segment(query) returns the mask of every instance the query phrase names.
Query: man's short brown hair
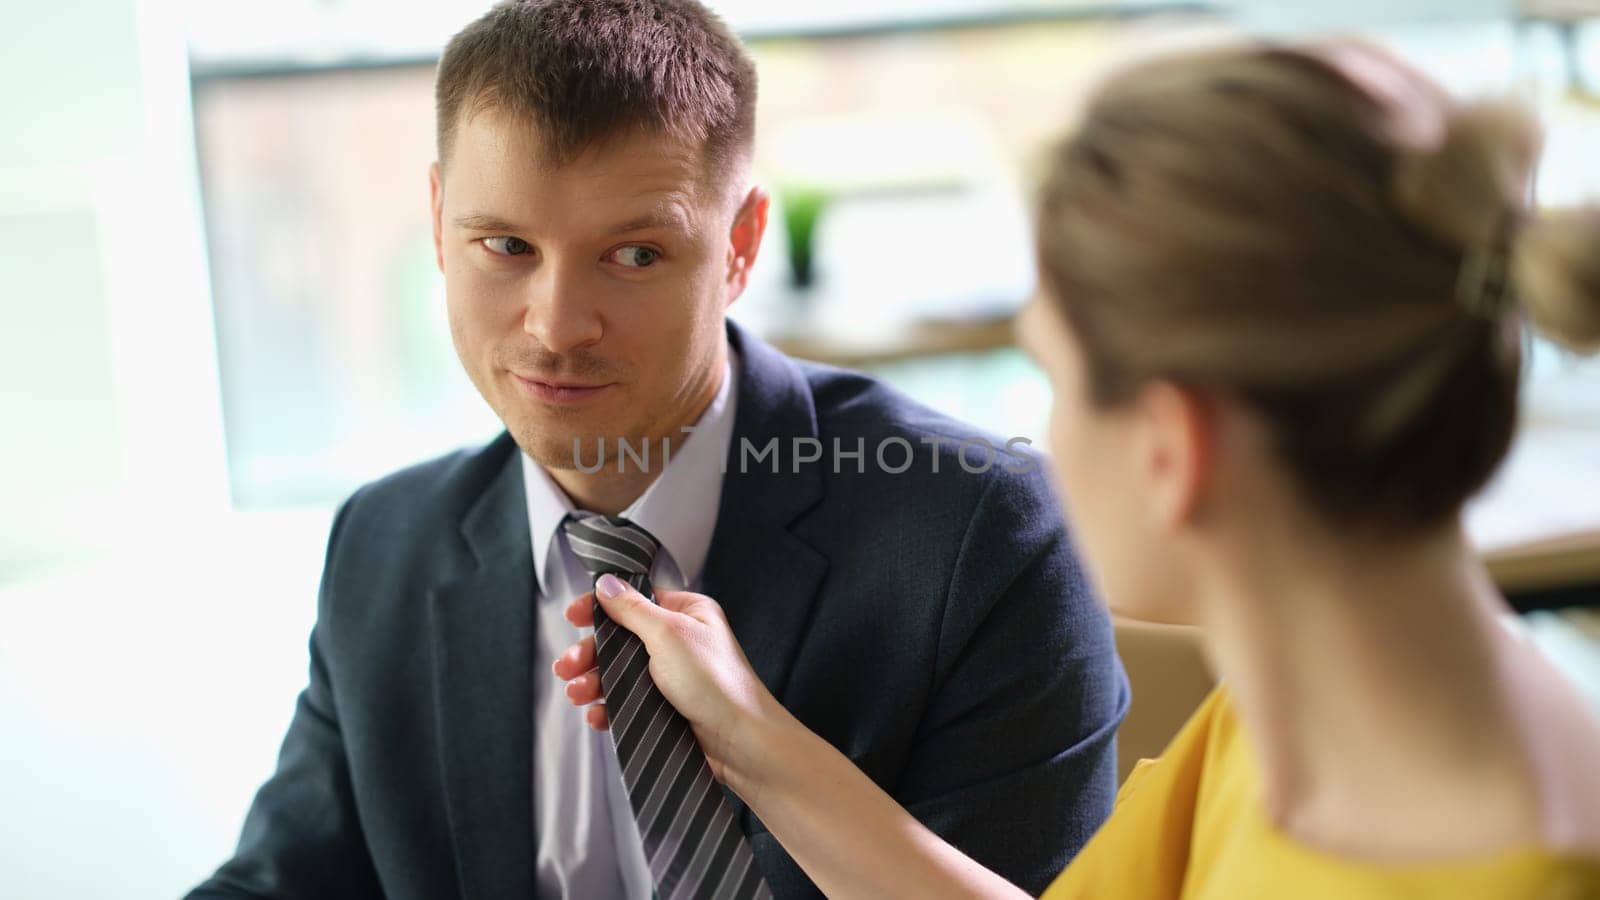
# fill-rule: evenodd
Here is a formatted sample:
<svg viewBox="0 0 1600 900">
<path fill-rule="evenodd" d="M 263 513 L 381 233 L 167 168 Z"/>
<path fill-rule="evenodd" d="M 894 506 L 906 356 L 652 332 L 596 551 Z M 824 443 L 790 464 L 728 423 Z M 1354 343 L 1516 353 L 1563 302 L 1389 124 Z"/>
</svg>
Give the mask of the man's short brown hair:
<svg viewBox="0 0 1600 900">
<path fill-rule="evenodd" d="M 748 155 L 753 144 L 757 80 L 754 65 L 740 41 L 717 16 L 693 0 L 504 0 L 452 38 L 440 59 L 435 89 L 439 161 L 446 166 L 457 127 L 467 118 L 490 107 L 524 119 L 536 128 L 547 153 L 556 164 L 568 161 L 593 144 L 637 128 L 666 134 L 701 148 L 708 166 L 719 168 Z"/>
</svg>

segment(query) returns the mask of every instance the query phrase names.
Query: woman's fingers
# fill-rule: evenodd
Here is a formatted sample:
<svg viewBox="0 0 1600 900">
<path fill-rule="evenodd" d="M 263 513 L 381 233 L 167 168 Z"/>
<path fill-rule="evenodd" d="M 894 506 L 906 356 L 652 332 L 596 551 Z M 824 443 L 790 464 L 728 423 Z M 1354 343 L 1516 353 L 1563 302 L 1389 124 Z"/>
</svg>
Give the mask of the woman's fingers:
<svg viewBox="0 0 1600 900">
<path fill-rule="evenodd" d="M 592 669 L 567 682 L 566 693 L 569 700 L 574 706 L 585 706 L 599 701 L 603 698 L 598 669 Z"/>
<path fill-rule="evenodd" d="M 632 586 L 611 574 L 604 574 L 597 580 L 594 593 L 608 617 L 623 628 L 632 632 L 644 642 L 647 648 L 651 646 L 670 614 L 637 591 Z"/>
<path fill-rule="evenodd" d="M 694 592 L 667 590 L 656 588 L 654 596 L 655 605 L 661 609 L 690 615 L 700 621 L 706 621 L 707 613 L 721 617 L 721 606 L 712 598 Z M 597 599 L 596 594 L 591 592 L 575 598 L 564 611 L 565 619 L 579 628 L 594 627 L 594 605 Z M 642 601 L 647 602 L 643 597 L 624 584 L 624 591 Z"/>
<path fill-rule="evenodd" d="M 695 600 L 701 596 L 692 592 L 656 589 L 655 594 L 655 601 L 661 608 L 680 613 L 686 613 L 693 607 Z"/>
<path fill-rule="evenodd" d="M 565 618 L 572 624 L 580 628 L 593 626 L 593 607 L 595 600 L 593 593 L 587 593 L 574 599 L 565 610 Z"/>
<path fill-rule="evenodd" d="M 565 618 L 577 627 L 593 627 L 596 602 L 617 625 L 635 634 L 645 643 L 647 653 L 667 659 L 667 682 L 657 682 L 665 691 L 676 684 L 676 692 L 667 694 L 690 709 L 705 702 L 706 662 L 698 659 L 689 642 L 685 642 L 686 631 L 710 625 L 727 629 L 726 620 L 716 600 L 694 592 L 657 590 L 653 600 L 611 574 L 597 580 L 595 592 L 575 598 L 565 610 Z M 554 674 L 567 682 L 566 694 L 572 705 L 584 707 L 586 723 L 595 730 L 609 730 L 609 721 L 599 677 L 594 637 L 591 633 L 562 653 L 553 664 Z M 735 644 L 734 655 L 740 655 Z"/>
<path fill-rule="evenodd" d="M 553 665 L 554 674 L 558 677 L 569 681 L 595 668 L 596 664 L 595 644 L 593 635 L 588 635 L 570 647 L 559 656 Z"/>
<path fill-rule="evenodd" d="M 740 722 L 775 705 L 749 664 L 730 627 L 722 607 L 713 598 L 693 592 L 656 589 L 652 599 L 609 573 L 596 581 L 594 592 L 574 599 L 565 612 L 567 620 L 578 627 L 592 628 L 597 604 L 618 627 L 632 633 L 644 644 L 650 676 L 668 702 L 696 728 L 697 738 L 714 766 L 745 752 L 737 742 L 750 729 L 740 727 Z M 554 663 L 554 673 L 568 682 L 565 695 L 574 706 L 583 707 L 586 724 L 595 731 L 609 731 L 610 724 L 598 667 L 593 634 L 568 648 Z"/>
<path fill-rule="evenodd" d="M 686 615 L 704 624 L 714 624 L 719 621 L 727 621 L 719 603 L 711 597 L 688 591 L 656 590 L 655 595 L 656 603 L 663 609 Z"/>
</svg>

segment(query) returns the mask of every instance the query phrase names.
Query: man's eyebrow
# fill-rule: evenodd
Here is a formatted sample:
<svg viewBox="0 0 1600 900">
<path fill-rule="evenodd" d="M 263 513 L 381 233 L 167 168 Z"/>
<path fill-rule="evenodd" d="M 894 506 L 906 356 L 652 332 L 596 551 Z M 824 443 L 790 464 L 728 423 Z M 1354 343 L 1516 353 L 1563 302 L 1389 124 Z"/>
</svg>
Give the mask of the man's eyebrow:
<svg viewBox="0 0 1600 900">
<path fill-rule="evenodd" d="M 659 208 L 616 225 L 607 232 L 614 234 L 621 234 L 658 228 L 676 229 L 687 232 L 692 230 L 691 224 L 688 218 L 673 205 Z"/>
<path fill-rule="evenodd" d="M 688 217 L 675 207 L 669 206 L 660 209 L 656 209 L 620 223 L 608 230 L 609 234 L 622 234 L 658 228 L 665 228 L 691 231 L 692 227 Z M 454 222 L 457 227 L 465 230 L 489 232 L 516 232 L 520 230 L 518 226 L 492 214 L 480 213 L 467 213 L 455 217 Z"/>
<path fill-rule="evenodd" d="M 457 227 L 465 230 L 499 232 L 510 232 L 519 231 L 518 227 L 494 215 L 479 213 L 471 213 L 457 216 L 454 221 Z"/>
</svg>

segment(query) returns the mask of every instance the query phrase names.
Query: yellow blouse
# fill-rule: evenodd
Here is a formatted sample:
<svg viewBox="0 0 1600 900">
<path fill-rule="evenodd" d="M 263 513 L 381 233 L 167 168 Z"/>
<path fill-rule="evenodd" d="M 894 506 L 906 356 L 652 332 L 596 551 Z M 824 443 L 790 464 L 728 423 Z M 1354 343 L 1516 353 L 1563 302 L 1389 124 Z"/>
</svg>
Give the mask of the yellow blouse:
<svg viewBox="0 0 1600 900">
<path fill-rule="evenodd" d="M 1342 900 L 1596 900 L 1600 897 L 1600 863 L 1529 847 L 1476 860 L 1426 865 L 1388 865 L 1343 858 L 1299 844 L 1272 828 L 1260 803 L 1255 766 L 1227 694 L 1220 688 L 1212 692 L 1158 760 L 1142 760 L 1121 787 L 1113 815 L 1043 895 L 1042 900 Z"/>
</svg>

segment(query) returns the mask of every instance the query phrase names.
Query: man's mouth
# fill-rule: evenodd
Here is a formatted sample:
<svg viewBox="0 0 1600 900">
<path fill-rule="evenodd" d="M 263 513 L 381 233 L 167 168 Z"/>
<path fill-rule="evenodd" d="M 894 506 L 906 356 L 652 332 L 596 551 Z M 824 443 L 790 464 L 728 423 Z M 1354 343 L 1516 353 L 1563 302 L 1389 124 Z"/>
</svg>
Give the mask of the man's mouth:
<svg viewBox="0 0 1600 900">
<path fill-rule="evenodd" d="M 561 379 L 548 379 L 540 377 L 526 377 L 513 372 L 512 376 L 520 388 L 526 395 L 543 403 L 567 406 L 582 404 L 590 401 L 606 392 L 614 383 L 590 383 Z"/>
</svg>

